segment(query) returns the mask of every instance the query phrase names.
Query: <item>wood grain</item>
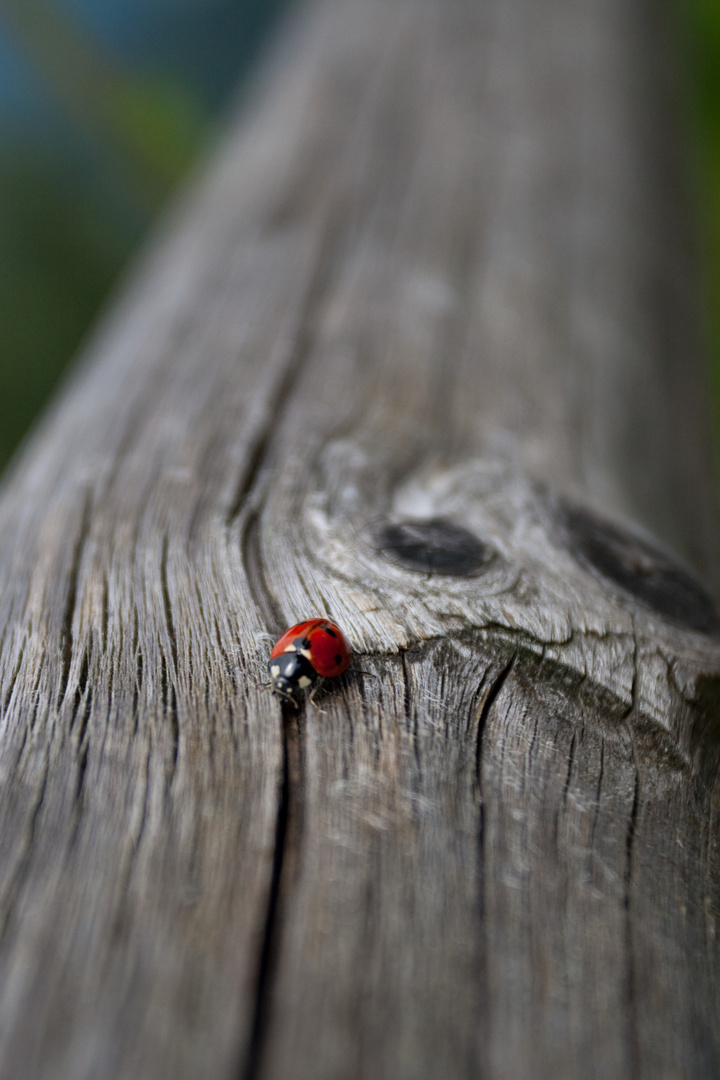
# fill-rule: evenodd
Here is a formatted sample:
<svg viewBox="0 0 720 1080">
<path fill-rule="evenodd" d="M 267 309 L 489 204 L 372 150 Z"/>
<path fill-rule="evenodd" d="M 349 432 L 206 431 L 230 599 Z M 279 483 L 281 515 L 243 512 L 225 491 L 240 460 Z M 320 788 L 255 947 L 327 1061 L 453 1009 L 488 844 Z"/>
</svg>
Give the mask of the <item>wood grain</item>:
<svg viewBox="0 0 720 1080">
<path fill-rule="evenodd" d="M 224 146 L 176 208 L 100 329 L 73 380 L 7 475 L 0 500 L 0 1075 L 3 1080 L 453 1078 L 713 1078 L 720 1075 L 720 786 L 720 620 L 710 591 L 719 567 L 704 375 L 670 56 L 655 15 L 637 1 L 318 0 L 299 7 Z M 358 653 L 352 672 L 295 713 L 262 691 L 270 641 L 288 624 L 319 613 L 338 620 Z"/>
</svg>

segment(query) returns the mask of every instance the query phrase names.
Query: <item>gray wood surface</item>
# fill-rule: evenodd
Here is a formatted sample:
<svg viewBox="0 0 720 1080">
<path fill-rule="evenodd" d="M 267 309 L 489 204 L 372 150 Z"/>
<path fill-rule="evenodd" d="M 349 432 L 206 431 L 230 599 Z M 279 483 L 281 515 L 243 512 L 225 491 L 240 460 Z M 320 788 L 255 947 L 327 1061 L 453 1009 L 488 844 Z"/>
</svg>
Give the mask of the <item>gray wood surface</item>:
<svg viewBox="0 0 720 1080">
<path fill-rule="evenodd" d="M 14 465 L 0 495 L 0 1077 L 4 1080 L 465 1080 L 666 1080 L 720 1077 L 720 616 L 696 574 L 716 584 L 718 566 L 707 403 L 671 63 L 654 11 L 637 0 L 320 0 L 300 6 L 223 148 L 172 215 L 93 341 L 75 378 Z M 343 625 L 357 654 L 354 670 L 296 713 L 262 690 L 270 642 L 288 624 L 321 613 Z"/>
</svg>

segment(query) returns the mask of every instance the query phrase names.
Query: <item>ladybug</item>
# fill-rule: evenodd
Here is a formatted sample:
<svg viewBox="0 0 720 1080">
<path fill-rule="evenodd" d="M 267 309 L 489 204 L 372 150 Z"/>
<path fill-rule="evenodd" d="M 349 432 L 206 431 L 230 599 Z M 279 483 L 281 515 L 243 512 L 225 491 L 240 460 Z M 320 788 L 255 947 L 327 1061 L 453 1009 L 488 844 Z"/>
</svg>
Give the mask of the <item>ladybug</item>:
<svg viewBox="0 0 720 1080">
<path fill-rule="evenodd" d="M 344 635 L 336 624 L 325 618 L 314 618 L 290 627 L 278 640 L 273 647 L 268 664 L 272 691 L 280 697 L 296 704 L 300 691 L 311 689 L 310 700 L 324 679 L 338 676 L 349 668 L 351 657 L 351 650 Z"/>
</svg>

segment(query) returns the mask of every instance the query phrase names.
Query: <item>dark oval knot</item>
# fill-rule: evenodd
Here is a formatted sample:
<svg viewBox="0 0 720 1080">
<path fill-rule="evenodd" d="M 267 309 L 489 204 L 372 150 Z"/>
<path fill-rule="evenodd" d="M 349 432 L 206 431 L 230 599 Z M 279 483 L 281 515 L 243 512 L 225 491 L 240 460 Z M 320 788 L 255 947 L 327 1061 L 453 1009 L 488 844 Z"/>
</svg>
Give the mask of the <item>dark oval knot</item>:
<svg viewBox="0 0 720 1080">
<path fill-rule="evenodd" d="M 438 518 L 426 520 L 408 520 L 401 522 L 383 524 L 376 533 L 378 547 L 382 553 L 393 561 L 411 569 L 442 575 L 463 577 L 473 575 L 487 568 L 495 554 L 490 546 L 482 542 L 466 528 L 448 520 Z"/>
<path fill-rule="evenodd" d="M 645 605 L 683 628 L 710 634 L 720 634 L 720 616 L 713 599 L 689 571 L 673 560 L 670 555 L 646 540 L 602 519 L 583 509 L 563 503 L 560 509 L 562 524 L 568 548 L 579 561 Z"/>
</svg>

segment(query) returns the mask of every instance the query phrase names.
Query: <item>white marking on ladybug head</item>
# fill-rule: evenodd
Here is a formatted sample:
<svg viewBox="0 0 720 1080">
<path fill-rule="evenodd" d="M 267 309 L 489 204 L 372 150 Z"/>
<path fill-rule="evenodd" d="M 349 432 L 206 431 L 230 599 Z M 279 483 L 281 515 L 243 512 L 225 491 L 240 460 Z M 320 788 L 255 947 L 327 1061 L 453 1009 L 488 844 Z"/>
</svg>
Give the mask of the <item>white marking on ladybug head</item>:
<svg viewBox="0 0 720 1080">
<path fill-rule="evenodd" d="M 291 652 L 295 652 L 297 651 L 294 643 L 291 642 L 291 643 L 287 645 L 284 651 L 286 653 Z"/>
<path fill-rule="evenodd" d="M 310 661 L 311 659 L 311 654 L 310 650 L 306 649 L 304 649 L 300 651 L 300 655 Z"/>
<path fill-rule="evenodd" d="M 311 684 L 311 679 L 306 676 L 301 676 L 298 682 L 299 687 L 303 689 L 308 688 Z"/>
<path fill-rule="evenodd" d="M 277 665 L 272 665 L 270 670 L 271 672 L 271 677 L 276 678 L 280 673 L 280 667 Z"/>
</svg>

